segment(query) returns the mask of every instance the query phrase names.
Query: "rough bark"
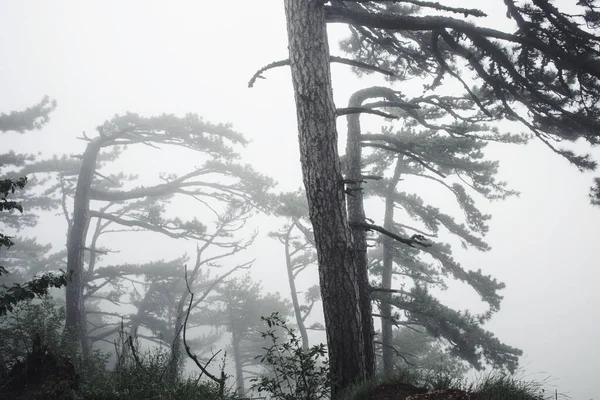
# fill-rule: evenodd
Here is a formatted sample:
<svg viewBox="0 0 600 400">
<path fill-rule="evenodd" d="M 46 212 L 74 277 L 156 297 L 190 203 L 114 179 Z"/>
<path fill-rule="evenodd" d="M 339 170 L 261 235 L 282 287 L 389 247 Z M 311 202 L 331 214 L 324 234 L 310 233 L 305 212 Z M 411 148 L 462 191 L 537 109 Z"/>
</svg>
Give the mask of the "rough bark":
<svg viewBox="0 0 600 400">
<path fill-rule="evenodd" d="M 291 223 L 289 228 L 286 232 L 284 247 L 285 248 L 286 266 L 287 273 L 294 313 L 299 331 L 301 335 L 303 350 L 307 350 L 309 345 L 307 332 L 302 315 L 296 287 L 294 274 L 289 245 L 290 236 L 291 232 L 296 225 Z"/>
<path fill-rule="evenodd" d="M 102 141 L 98 139 L 89 143 L 83 155 L 74 198 L 74 208 L 71 227 L 68 234 L 67 243 L 67 271 L 70 275 L 70 280 L 66 288 L 66 305 L 65 338 L 68 342 L 79 341 L 85 358 L 91 350 L 91 345 L 87 333 L 83 294 L 84 286 L 84 261 L 85 243 L 90 221 L 90 190 L 93 180 L 98 154 L 102 146 Z"/>
<path fill-rule="evenodd" d="M 309 208 L 309 214 L 313 227 L 318 259 L 319 274 L 327 337 L 331 373 L 333 381 L 331 398 L 339 397 L 340 390 L 365 378 L 364 346 L 352 241 L 345 208 L 344 189 L 337 146 L 336 116 L 330 77 L 329 56 L 325 18 L 322 1 L 312 0 L 286 0 L 285 5 L 291 70 L 296 104 L 299 134 L 300 154 L 303 177 Z"/>
<path fill-rule="evenodd" d="M 392 375 L 394 371 L 393 336 L 393 322 L 392 307 L 390 303 L 385 300 L 392 295 L 389 292 L 381 302 L 382 334 L 383 369 L 385 374 Z M 401 173 L 401 162 L 398 158 L 394 174 L 388 185 L 385 201 L 384 228 L 389 231 L 393 230 L 395 203 L 392 196 L 399 181 Z M 394 240 L 385 234 L 382 239 L 383 251 L 382 288 L 387 289 L 392 289 L 393 259 Z"/>
</svg>

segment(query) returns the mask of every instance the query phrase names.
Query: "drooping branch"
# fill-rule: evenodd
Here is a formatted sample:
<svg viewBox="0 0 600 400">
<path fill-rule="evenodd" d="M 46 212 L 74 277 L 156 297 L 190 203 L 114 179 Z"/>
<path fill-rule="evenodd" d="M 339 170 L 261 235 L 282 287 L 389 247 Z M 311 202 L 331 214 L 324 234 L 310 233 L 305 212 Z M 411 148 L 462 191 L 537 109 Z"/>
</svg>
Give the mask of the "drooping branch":
<svg viewBox="0 0 600 400">
<path fill-rule="evenodd" d="M 569 52 L 559 48 L 553 48 L 538 38 L 530 36 L 507 33 L 494 29 L 477 26 L 467 21 L 448 17 L 431 15 L 417 17 L 413 16 L 395 14 L 373 13 L 345 8 L 325 6 L 327 22 L 338 23 L 344 23 L 372 28 L 402 31 L 435 31 L 439 29 L 451 29 L 461 33 L 475 35 L 497 39 L 508 42 L 532 47 L 543 53 L 553 56 L 569 65 L 573 69 L 581 68 L 596 76 L 600 76 L 600 61 Z"/>
<path fill-rule="evenodd" d="M 406 150 L 403 150 L 399 148 L 381 144 L 365 142 L 366 143 L 362 143 L 362 146 L 367 147 L 379 148 L 381 149 L 390 151 L 404 155 L 412 159 L 421 165 L 428 170 L 443 178 L 447 177 L 445 175 L 429 165 L 418 156 Z M 385 136 L 383 135 L 368 135 L 371 136 Z"/>
<path fill-rule="evenodd" d="M 463 84 L 464 89 L 486 115 L 491 118 L 506 118 L 518 120 L 526 126 L 556 153 L 566 158 L 582 170 L 594 169 L 596 164 L 589 160 L 589 155 L 579 156 L 568 150 L 557 149 L 550 144 L 550 140 L 574 139 L 582 137 L 594 144 L 600 141 L 598 134 L 599 124 L 596 117 L 598 111 L 594 101 L 599 92 L 600 66 L 598 46 L 600 39 L 591 34 L 584 34 L 577 23 L 557 17 L 558 11 L 545 0 L 539 0 L 533 3 L 540 9 L 517 9 L 512 2 L 506 2 L 510 16 L 516 20 L 520 29 L 515 33 L 508 33 L 475 25 L 471 22 L 449 17 L 433 15 L 418 16 L 389 12 L 372 6 L 354 7 L 344 7 L 336 3 L 326 8 L 328 22 L 343 22 L 353 25 L 356 30 L 377 30 L 382 33 L 377 45 L 392 51 L 401 51 L 395 47 L 397 33 L 410 38 L 419 32 L 431 32 L 431 45 L 432 55 L 427 58 L 439 65 L 437 83 L 446 72 Z M 482 93 L 470 89 L 455 68 L 451 67 L 446 60 L 452 53 L 463 58 L 484 82 Z M 514 102 L 528 108 L 530 118 L 524 119 L 512 106 Z M 493 99 L 494 116 L 482 100 L 483 95 Z M 542 65 L 532 65 L 529 60 L 537 57 L 543 59 Z M 572 41 L 576 41 L 581 51 L 571 51 Z M 524 21 L 523 15 L 528 16 L 531 21 Z M 446 42 L 441 47 L 439 38 Z M 501 41 L 508 45 L 502 48 Z"/>
</svg>

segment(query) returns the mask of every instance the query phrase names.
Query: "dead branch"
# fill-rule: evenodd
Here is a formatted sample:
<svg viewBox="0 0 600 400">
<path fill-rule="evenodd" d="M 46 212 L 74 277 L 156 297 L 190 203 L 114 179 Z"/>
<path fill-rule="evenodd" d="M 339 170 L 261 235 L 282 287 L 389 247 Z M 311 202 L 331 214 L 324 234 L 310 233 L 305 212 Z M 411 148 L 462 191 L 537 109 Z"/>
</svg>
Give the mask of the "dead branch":
<svg viewBox="0 0 600 400">
<path fill-rule="evenodd" d="M 209 377 L 210 379 L 219 384 L 221 394 L 222 396 L 225 383 L 226 377 L 222 371 L 220 379 L 210 373 L 206 368 L 210 362 L 215 357 L 213 357 L 207 362 L 205 366 L 202 366 L 197 356 L 191 352 L 191 350 L 187 342 L 186 337 L 187 325 L 194 297 L 194 294 L 191 290 L 187 277 L 187 266 L 185 272 L 185 280 L 187 289 L 190 296 L 190 300 L 188 305 L 188 309 L 186 313 L 186 317 L 183 326 L 183 343 L 187 354 L 194 362 L 200 369 L 202 373 Z"/>
</svg>

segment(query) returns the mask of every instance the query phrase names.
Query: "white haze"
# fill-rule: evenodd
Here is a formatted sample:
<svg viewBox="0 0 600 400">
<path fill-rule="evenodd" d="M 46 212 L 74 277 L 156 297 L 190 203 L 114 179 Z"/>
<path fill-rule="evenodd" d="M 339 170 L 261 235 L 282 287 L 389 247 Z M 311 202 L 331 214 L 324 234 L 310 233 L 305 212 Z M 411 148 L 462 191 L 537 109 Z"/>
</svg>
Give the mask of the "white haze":
<svg viewBox="0 0 600 400">
<path fill-rule="evenodd" d="M 130 111 L 146 116 L 164 113 L 184 114 L 192 111 L 213 122 L 229 122 L 253 142 L 243 151 L 244 159 L 279 182 L 278 190 L 294 190 L 301 185 L 293 96 L 289 68 L 269 70 L 253 89 L 247 89 L 248 80 L 257 69 L 270 62 L 287 58 L 287 39 L 282 2 L 274 0 L 200 1 L 25 1 L 0 1 L 0 49 L 4 59 L 0 66 L 0 112 L 26 108 L 47 94 L 58 101 L 58 108 L 51 116 L 51 123 L 41 131 L 21 135 L 9 134 L 2 136 L 2 150 L 40 151 L 44 154 L 82 152 L 85 142 L 75 139 L 83 130 L 90 131 L 115 114 Z M 600 233 L 600 209 L 590 206 L 586 195 L 593 175 L 580 172 L 537 142 L 526 147 L 494 146 L 490 153 L 501 160 L 501 177 L 522 193 L 521 197 L 494 203 L 480 203 L 484 211 L 494 214 L 487 240 L 494 249 L 488 253 L 455 250 L 455 258 L 470 270 L 480 268 L 507 284 L 501 310 L 487 326 L 502 341 L 523 349 L 524 378 L 543 379 L 549 376 L 557 389 L 579 400 L 598 398 L 600 369 L 600 334 L 599 255 L 595 247 Z M 268 290 L 288 295 L 281 249 L 275 241 L 263 237 L 278 224 L 260 217 L 261 237 L 248 257 L 257 258 L 252 274 Z M 149 261 L 156 257 L 173 258 L 186 252 L 193 255 L 194 243 L 182 241 L 169 248 L 147 247 L 138 235 L 121 247 L 117 261 Z M 380 80 L 358 80 L 346 66 L 332 66 L 336 104 L 344 107 L 351 92 Z M 146 158 L 138 157 L 125 167 L 153 179 L 159 162 L 174 164 L 182 161 L 176 157 L 148 152 Z M 64 221 L 58 217 L 47 217 L 35 232 L 41 241 L 64 245 Z M 442 297 L 450 306 L 480 308 L 478 298 L 464 286 L 454 285 Z M 347 31 L 340 25 L 330 28 L 332 54 L 340 54 L 336 43 Z M 315 282 L 317 275 L 314 270 L 303 275 L 301 288 Z M 503 3 L 496 0 L 490 14 L 504 16 Z M 450 198 L 444 198 L 435 205 L 454 209 Z M 500 18 L 490 18 L 485 24 L 497 24 Z M 194 216 L 194 209 L 187 209 L 183 215 Z M 340 119 L 340 133 L 344 133 L 345 121 Z"/>
</svg>

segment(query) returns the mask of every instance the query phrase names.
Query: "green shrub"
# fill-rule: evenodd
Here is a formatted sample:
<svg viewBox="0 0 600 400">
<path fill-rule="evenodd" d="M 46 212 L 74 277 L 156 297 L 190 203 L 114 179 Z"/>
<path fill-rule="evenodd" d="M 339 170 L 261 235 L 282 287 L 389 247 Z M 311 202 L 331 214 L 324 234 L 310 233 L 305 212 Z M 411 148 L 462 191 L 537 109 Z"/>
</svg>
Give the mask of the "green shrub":
<svg viewBox="0 0 600 400">
<path fill-rule="evenodd" d="M 544 394 L 544 386 L 543 382 L 523 379 L 517 375 L 511 375 L 503 373 L 491 373 L 482 377 L 479 382 L 472 386 L 473 390 L 477 392 L 482 400 L 543 400 L 547 398 Z"/>
<path fill-rule="evenodd" d="M 330 385 L 328 362 L 324 359 L 326 355 L 325 345 L 321 344 L 313 346 L 306 350 L 302 348 L 301 341 L 293 329 L 287 326 L 285 320 L 280 317 L 278 313 L 274 313 L 269 317 L 261 317 L 266 323 L 269 329 L 261 334 L 263 338 L 269 338 L 273 344 L 267 349 L 265 354 L 258 357 L 268 373 L 252 379 L 253 384 L 252 388 L 262 392 L 269 392 L 272 399 L 291 400 L 315 400 L 329 397 Z M 288 341 L 281 343 L 277 331 L 283 331 Z"/>
<path fill-rule="evenodd" d="M 61 338 L 64 321 L 64 307 L 57 307 L 50 297 L 45 297 L 38 301 L 24 301 L 16 305 L 12 312 L 0 316 L 0 356 L 4 361 L 5 367 L 9 368 L 18 361 L 23 359 L 31 352 L 34 334 L 39 334 L 42 342 L 51 352 L 62 354 L 61 343 Z"/>
<path fill-rule="evenodd" d="M 206 382 L 190 377 L 184 378 L 179 374 L 174 377 L 169 373 L 173 371 L 170 350 L 162 347 L 146 350 L 140 352 L 133 340 L 125 339 L 121 334 L 121 340 L 117 342 L 115 347 L 118 361 L 113 371 L 102 370 L 90 376 L 85 380 L 82 390 L 82 399 L 91 400 L 118 400 L 123 399 L 132 400 L 153 399 L 176 400 L 192 400 L 196 399 L 209 400 L 222 400 L 230 398 L 227 394 L 222 397 L 219 393 L 219 386 L 211 382 Z"/>
<path fill-rule="evenodd" d="M 106 370 L 106 366 L 111 354 L 96 349 L 89 358 L 84 360 L 79 355 L 72 362 L 80 383 L 80 389 L 75 391 L 65 386 L 65 382 L 54 378 L 43 382 L 39 388 L 41 399 L 132 400 L 162 399 L 167 400 L 225 400 L 231 396 L 220 396 L 218 385 L 192 378 L 183 378 L 179 372 L 175 377 L 168 372 L 173 371 L 169 349 L 161 348 L 138 352 L 136 345 L 128 340 L 121 340 L 114 345 L 119 361 L 113 371 Z M 3 358 L 5 370 L 9 370 L 19 361 L 25 360 L 32 350 L 34 336 L 38 335 L 45 349 L 58 358 L 72 353 L 61 344 L 64 325 L 64 307 L 59 307 L 50 298 L 46 297 L 41 300 L 21 302 L 10 312 L 0 318 L 0 362 Z M 0 378 L 0 390 L 3 383 Z"/>
</svg>

